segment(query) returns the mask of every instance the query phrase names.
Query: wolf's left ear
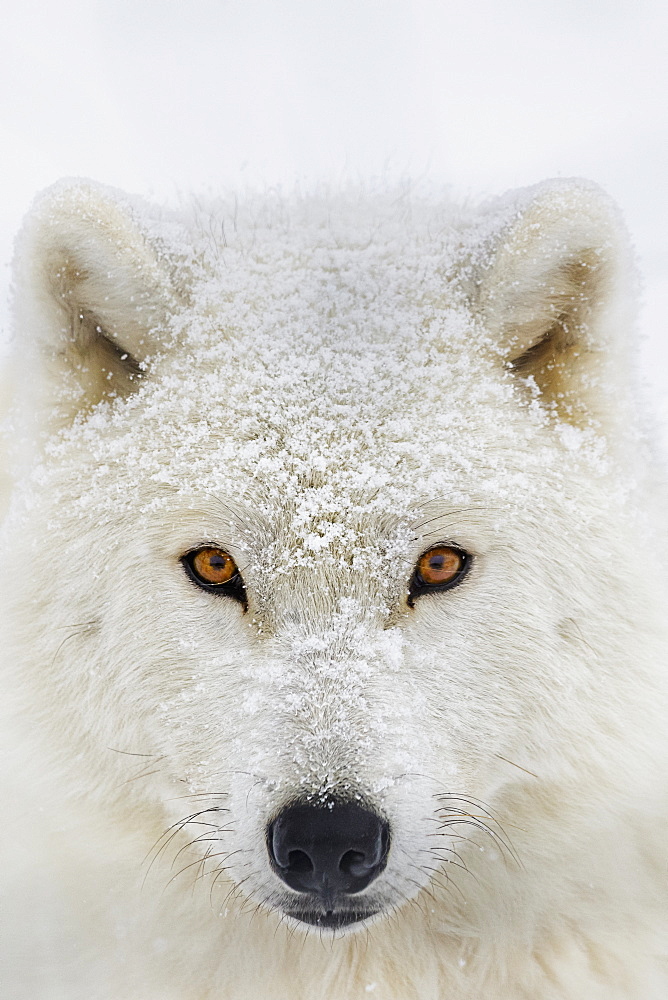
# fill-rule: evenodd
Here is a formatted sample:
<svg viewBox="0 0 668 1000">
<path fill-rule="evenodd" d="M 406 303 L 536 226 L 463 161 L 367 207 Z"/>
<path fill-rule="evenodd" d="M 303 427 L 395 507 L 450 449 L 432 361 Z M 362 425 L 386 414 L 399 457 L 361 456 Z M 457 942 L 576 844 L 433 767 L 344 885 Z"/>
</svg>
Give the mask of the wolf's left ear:
<svg viewBox="0 0 668 1000">
<path fill-rule="evenodd" d="M 541 404 L 564 421 L 578 425 L 591 420 L 610 420 L 610 407 L 619 403 L 619 392 L 627 396 L 630 383 L 628 357 L 632 265 L 626 232 L 614 204 L 596 185 L 580 180 L 555 180 L 518 193 L 510 203 L 502 206 L 500 226 L 484 244 L 476 270 L 477 305 L 481 320 L 498 347 L 503 362 L 525 389 L 537 396 Z"/>
<path fill-rule="evenodd" d="M 17 241 L 14 276 L 17 328 L 15 387 L 36 411 L 46 411 L 49 423 L 56 412 L 67 421 L 105 397 L 128 396 L 141 385 L 153 357 L 160 348 L 161 331 L 175 299 L 167 256 L 151 232 L 146 208 L 117 191 L 83 180 L 65 180 L 45 191 L 37 200 Z"/>
</svg>

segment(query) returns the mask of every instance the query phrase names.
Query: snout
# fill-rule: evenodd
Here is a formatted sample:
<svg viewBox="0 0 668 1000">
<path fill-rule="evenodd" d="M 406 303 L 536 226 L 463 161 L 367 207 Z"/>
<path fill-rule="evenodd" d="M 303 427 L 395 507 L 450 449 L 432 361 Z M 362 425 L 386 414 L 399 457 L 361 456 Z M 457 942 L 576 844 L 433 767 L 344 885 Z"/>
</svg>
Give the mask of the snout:
<svg viewBox="0 0 668 1000">
<path fill-rule="evenodd" d="M 364 897 L 358 896 L 378 877 L 385 867 L 390 847 L 390 829 L 387 821 L 367 808 L 348 802 L 332 801 L 325 803 L 296 802 L 283 809 L 267 828 L 267 847 L 272 868 L 285 884 L 299 895 L 291 896 L 287 911 L 293 917 L 309 924 L 334 928 L 342 927 L 372 916 L 379 909 Z"/>
</svg>

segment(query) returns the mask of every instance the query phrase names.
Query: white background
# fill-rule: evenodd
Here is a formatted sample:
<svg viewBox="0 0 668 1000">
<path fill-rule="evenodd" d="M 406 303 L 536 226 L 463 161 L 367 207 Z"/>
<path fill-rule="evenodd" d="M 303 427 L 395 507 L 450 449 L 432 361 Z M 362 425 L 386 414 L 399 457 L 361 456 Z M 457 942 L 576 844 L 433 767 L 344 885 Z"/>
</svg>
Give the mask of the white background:
<svg viewBox="0 0 668 1000">
<path fill-rule="evenodd" d="M 636 246 L 645 285 L 640 319 L 641 361 L 650 390 L 668 426 L 668 346 L 663 319 L 668 309 L 668 144 L 666 134 L 668 95 L 668 4 L 660 0 L 280 0 L 23 0 L 3 6 L 0 30 L 0 171 L 3 195 L 0 211 L 2 326 L 6 337 L 8 272 L 12 238 L 35 192 L 63 175 L 83 175 L 150 196 L 169 199 L 177 190 L 280 185 L 372 178 L 425 177 L 450 184 L 455 197 L 487 195 L 552 176 L 584 175 L 600 182 L 622 205 Z"/>
</svg>

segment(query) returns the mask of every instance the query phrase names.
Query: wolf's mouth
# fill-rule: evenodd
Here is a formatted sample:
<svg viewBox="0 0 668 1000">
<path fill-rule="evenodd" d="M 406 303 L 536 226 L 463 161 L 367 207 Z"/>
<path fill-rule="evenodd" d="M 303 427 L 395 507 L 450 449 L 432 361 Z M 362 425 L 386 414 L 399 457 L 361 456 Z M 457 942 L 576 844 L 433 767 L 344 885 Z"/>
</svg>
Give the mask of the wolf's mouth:
<svg viewBox="0 0 668 1000">
<path fill-rule="evenodd" d="M 287 909 L 283 912 L 293 919 L 311 926 L 327 929 L 341 929 L 369 919 L 379 913 L 380 909 L 332 910 L 299 910 Z"/>
</svg>

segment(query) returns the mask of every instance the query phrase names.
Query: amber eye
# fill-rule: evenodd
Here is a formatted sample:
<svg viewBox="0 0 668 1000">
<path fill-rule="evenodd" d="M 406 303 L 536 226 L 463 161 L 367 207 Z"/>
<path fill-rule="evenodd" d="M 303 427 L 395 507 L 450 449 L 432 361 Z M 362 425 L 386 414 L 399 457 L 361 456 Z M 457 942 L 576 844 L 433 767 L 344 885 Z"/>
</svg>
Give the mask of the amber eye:
<svg viewBox="0 0 668 1000">
<path fill-rule="evenodd" d="M 238 600 L 245 605 L 246 601 L 245 589 L 236 563 L 230 554 L 219 548 L 213 547 L 203 547 L 185 554 L 181 560 L 188 574 L 194 582 L 204 589 L 212 591 L 217 591 Z"/>
<path fill-rule="evenodd" d="M 460 582 L 469 567 L 470 557 L 465 551 L 451 546 L 440 545 L 427 550 L 419 559 L 410 583 L 408 603 L 412 606 L 416 597 L 423 593 L 448 589 Z"/>
<path fill-rule="evenodd" d="M 228 583 L 237 572 L 236 564 L 230 555 L 222 550 L 214 548 L 203 548 L 191 554 L 191 564 L 193 572 L 202 582 L 212 585 L 218 585 Z"/>
<path fill-rule="evenodd" d="M 448 547 L 436 547 L 429 550 L 420 557 L 417 566 L 417 571 L 423 583 L 429 585 L 440 585 L 451 582 L 460 572 L 464 562 L 463 553 L 456 549 Z"/>
</svg>

